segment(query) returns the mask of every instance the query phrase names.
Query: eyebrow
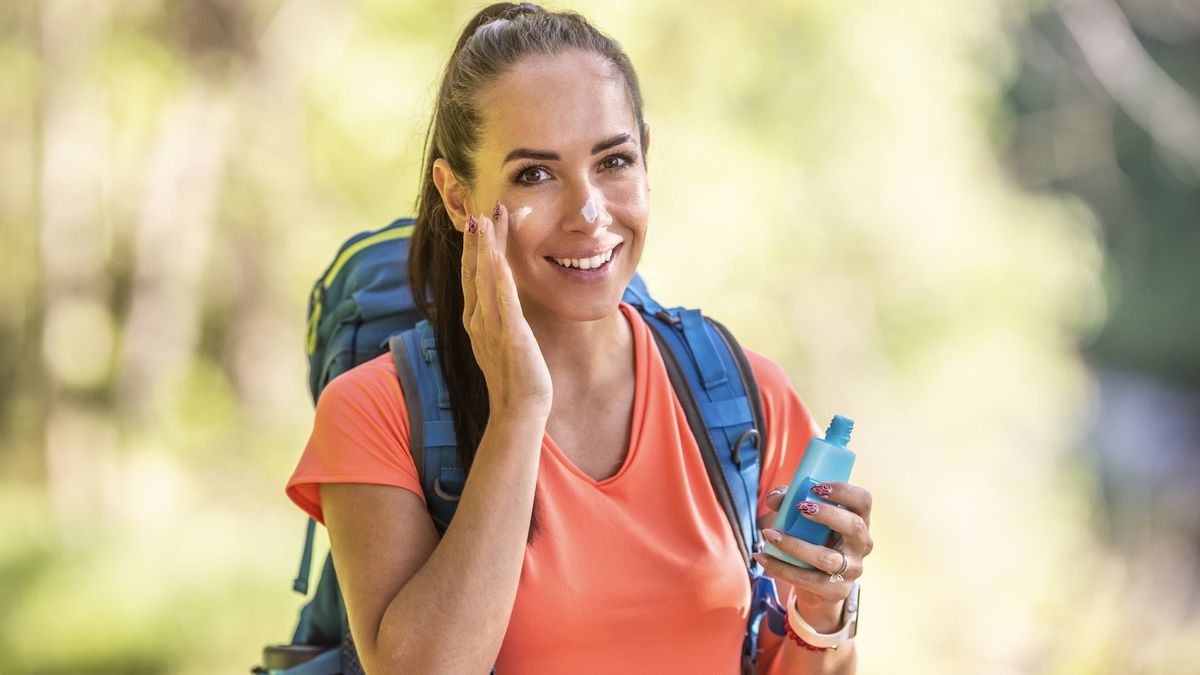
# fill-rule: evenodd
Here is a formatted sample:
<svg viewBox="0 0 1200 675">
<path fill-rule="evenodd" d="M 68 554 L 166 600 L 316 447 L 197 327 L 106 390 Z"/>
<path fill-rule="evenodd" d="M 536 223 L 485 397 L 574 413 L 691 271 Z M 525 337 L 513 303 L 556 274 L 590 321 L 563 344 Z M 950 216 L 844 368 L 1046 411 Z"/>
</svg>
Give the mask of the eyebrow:
<svg viewBox="0 0 1200 675">
<path fill-rule="evenodd" d="M 547 151 L 518 148 L 509 153 L 502 162 L 502 166 L 515 159 L 525 158 L 557 161 L 562 158 L 556 153 Z M 632 136 L 628 133 L 620 133 L 596 144 L 590 151 L 593 155 L 631 140 Z"/>
</svg>

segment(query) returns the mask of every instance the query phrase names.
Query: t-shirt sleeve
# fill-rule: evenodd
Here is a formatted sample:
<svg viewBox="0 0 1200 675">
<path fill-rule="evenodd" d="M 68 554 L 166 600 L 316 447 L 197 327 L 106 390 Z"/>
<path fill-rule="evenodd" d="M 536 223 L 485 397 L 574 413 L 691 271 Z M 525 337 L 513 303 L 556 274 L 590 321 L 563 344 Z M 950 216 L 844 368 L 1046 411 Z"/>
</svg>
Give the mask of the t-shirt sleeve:
<svg viewBox="0 0 1200 675">
<path fill-rule="evenodd" d="M 407 411 L 390 356 L 386 354 L 341 374 L 325 387 L 317 405 L 312 432 L 297 466 L 286 486 L 287 496 L 316 520 L 324 524 L 319 487 L 323 483 L 362 483 L 394 486 L 410 490 L 425 500 L 417 472 L 409 450 L 409 428 Z"/>
<path fill-rule="evenodd" d="M 785 371 L 773 361 L 748 349 L 744 350 L 758 384 L 765 421 L 767 441 L 761 464 L 757 516 L 761 517 L 769 511 L 765 502 L 765 495 L 774 487 L 789 484 L 811 438 L 820 433 L 810 413 L 793 388 Z"/>
</svg>

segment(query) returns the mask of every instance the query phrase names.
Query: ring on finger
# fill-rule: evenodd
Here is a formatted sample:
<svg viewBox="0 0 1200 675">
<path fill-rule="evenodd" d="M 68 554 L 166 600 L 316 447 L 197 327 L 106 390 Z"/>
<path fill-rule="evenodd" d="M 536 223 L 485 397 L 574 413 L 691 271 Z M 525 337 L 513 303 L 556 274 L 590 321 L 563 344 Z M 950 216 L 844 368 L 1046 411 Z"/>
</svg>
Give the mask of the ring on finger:
<svg viewBox="0 0 1200 675">
<path fill-rule="evenodd" d="M 844 577 L 842 576 L 848 568 L 848 560 L 844 552 L 838 551 L 842 557 L 842 561 L 840 569 L 830 574 L 829 578 L 829 582 L 834 583 L 839 583 L 844 581 Z"/>
</svg>

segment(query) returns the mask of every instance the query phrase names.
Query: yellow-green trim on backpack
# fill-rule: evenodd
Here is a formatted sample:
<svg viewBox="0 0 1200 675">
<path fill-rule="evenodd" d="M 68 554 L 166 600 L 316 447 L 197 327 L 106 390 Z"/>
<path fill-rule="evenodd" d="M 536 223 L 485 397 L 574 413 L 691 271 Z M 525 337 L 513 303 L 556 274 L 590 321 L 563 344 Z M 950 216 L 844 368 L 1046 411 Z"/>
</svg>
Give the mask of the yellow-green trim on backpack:
<svg viewBox="0 0 1200 675">
<path fill-rule="evenodd" d="M 312 356 L 315 352 L 317 347 L 317 333 L 322 310 L 322 299 L 324 292 L 333 282 L 344 265 L 356 254 L 363 249 L 376 244 L 388 241 L 410 237 L 416 225 L 409 225 L 391 230 L 387 230 L 365 238 L 353 244 L 340 253 L 319 285 L 314 289 L 313 302 L 313 309 L 309 318 L 307 347 L 308 355 Z"/>
</svg>

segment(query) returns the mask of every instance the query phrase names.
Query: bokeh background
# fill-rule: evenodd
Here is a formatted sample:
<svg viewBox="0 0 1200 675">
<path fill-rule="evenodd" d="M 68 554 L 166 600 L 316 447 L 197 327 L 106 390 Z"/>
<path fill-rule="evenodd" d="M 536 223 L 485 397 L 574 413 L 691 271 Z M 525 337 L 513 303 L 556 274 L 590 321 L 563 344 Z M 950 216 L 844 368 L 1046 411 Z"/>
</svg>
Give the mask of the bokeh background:
<svg viewBox="0 0 1200 675">
<path fill-rule="evenodd" d="M 841 412 L 856 418 L 857 482 L 874 491 L 876 551 L 867 562 L 860 648 L 861 673 L 1200 673 L 1200 617 L 1196 616 L 1200 492 L 1200 4 L 1194 0 L 756 1 L 601 0 L 547 6 L 578 9 L 624 44 L 641 76 L 651 127 L 652 232 L 641 271 L 666 303 L 701 306 L 731 327 L 748 346 L 781 362 L 819 420 Z M 465 20 L 484 3 L 366 0 L 8 0 L 0 5 L 0 674 L 247 672 L 265 643 L 287 641 L 303 598 L 291 592 L 306 519 L 282 493 L 311 425 L 303 344 L 306 293 L 344 237 L 411 213 L 437 77 Z"/>
</svg>

